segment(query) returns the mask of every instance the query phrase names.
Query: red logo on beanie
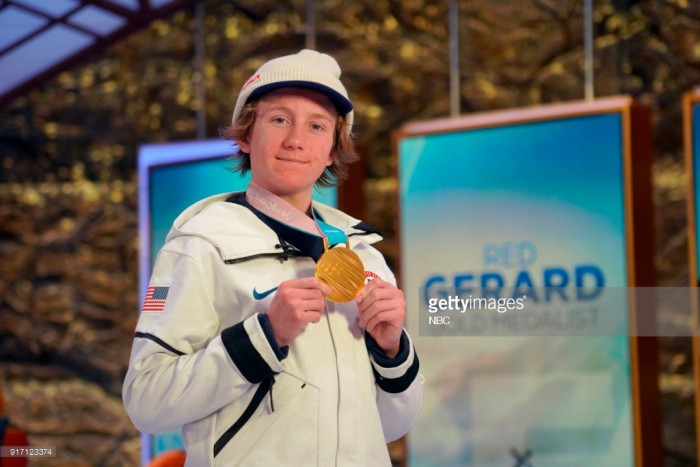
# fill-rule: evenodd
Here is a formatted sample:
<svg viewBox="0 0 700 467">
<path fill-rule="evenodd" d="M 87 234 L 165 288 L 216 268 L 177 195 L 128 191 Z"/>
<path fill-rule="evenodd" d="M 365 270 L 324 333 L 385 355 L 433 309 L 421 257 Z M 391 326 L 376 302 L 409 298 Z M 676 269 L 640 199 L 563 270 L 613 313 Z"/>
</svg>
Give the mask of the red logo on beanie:
<svg viewBox="0 0 700 467">
<path fill-rule="evenodd" d="M 242 90 L 244 90 L 250 85 L 259 79 L 260 79 L 260 74 L 257 74 L 253 76 L 244 84 Z"/>
</svg>

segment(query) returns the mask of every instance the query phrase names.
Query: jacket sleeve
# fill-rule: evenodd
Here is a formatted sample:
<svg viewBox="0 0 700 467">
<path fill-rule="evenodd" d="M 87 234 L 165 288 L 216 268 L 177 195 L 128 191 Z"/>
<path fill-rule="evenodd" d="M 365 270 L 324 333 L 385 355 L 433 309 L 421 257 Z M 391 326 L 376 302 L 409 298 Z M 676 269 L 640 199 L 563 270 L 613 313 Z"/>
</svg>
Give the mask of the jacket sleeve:
<svg viewBox="0 0 700 467">
<path fill-rule="evenodd" d="M 377 386 L 377 404 L 385 436 L 387 442 L 395 440 L 406 434 L 414 423 L 421 405 L 423 392 L 424 379 L 419 370 L 419 360 L 408 335 L 404 330 L 401 341 L 401 349 L 396 358 L 391 359 L 384 354 L 375 343 L 367 342 Z M 371 341 L 371 337 L 366 333 L 366 339 Z M 377 349 L 372 349 L 375 344 Z"/>
<path fill-rule="evenodd" d="M 387 442 L 395 440 L 408 433 L 418 414 L 422 402 L 424 379 L 419 370 L 419 360 L 414 347 L 408 334 L 404 329 L 402 333 L 399 354 L 394 358 L 389 358 L 367 332 L 365 338 L 373 369 L 377 391 L 377 405 L 382 423 L 385 438 Z M 396 279 L 385 263 L 386 280 L 396 286 Z"/>
<path fill-rule="evenodd" d="M 201 258 L 213 257 L 209 251 L 190 256 L 163 249 L 158 256 L 148 288 L 158 287 L 161 299 L 166 294 L 161 311 L 147 311 L 148 307 L 159 309 L 158 303 L 145 305 L 138 322 L 128 370 L 123 387 L 123 398 L 127 412 L 136 427 L 143 432 L 167 431 L 210 415 L 250 391 L 252 386 L 284 370 L 267 337 L 256 314 L 220 332 L 220 325 L 214 302 L 214 290 L 217 285 L 210 268 L 204 267 Z M 230 304 L 233 314 L 236 305 L 234 296 Z M 208 245 L 200 245 L 200 249 L 206 249 Z"/>
</svg>

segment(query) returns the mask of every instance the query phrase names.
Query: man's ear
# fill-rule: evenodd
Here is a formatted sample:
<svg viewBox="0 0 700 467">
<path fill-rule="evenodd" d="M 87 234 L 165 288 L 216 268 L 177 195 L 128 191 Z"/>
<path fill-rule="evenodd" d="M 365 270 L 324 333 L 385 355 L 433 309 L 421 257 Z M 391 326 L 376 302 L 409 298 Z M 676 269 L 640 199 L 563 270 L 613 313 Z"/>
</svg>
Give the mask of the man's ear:
<svg viewBox="0 0 700 467">
<path fill-rule="evenodd" d="M 244 139 L 240 139 L 236 140 L 238 146 L 241 151 L 247 154 L 250 154 L 250 144 L 247 137 Z"/>
</svg>

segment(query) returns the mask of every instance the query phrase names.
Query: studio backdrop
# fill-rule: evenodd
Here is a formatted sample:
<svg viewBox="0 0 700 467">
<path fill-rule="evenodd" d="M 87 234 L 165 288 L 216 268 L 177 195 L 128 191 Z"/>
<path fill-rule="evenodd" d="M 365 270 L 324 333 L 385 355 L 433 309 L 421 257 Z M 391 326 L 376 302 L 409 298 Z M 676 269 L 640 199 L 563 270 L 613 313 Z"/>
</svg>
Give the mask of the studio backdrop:
<svg viewBox="0 0 700 467">
<path fill-rule="evenodd" d="M 627 292 L 632 286 L 653 286 L 653 232 L 650 181 L 651 145 L 649 113 L 626 96 L 598 100 L 487 113 L 405 125 L 395 136 L 399 186 L 400 281 L 409 303 L 409 325 L 427 383 L 422 411 L 408 439 L 409 466 L 476 466 L 480 467 L 589 465 L 606 466 L 661 465 L 655 338 L 637 336 L 634 329 L 641 307 Z"/>
</svg>

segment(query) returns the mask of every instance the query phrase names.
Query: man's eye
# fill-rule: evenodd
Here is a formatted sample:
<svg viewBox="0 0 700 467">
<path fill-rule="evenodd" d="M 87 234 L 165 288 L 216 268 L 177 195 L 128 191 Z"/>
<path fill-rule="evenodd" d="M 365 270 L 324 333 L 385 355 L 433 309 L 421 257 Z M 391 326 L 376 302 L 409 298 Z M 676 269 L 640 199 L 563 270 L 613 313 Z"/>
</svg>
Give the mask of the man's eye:
<svg viewBox="0 0 700 467">
<path fill-rule="evenodd" d="M 311 127 L 313 130 L 317 131 L 321 131 L 325 128 L 322 125 L 318 124 L 312 124 Z"/>
<path fill-rule="evenodd" d="M 287 122 L 285 121 L 287 120 L 282 117 L 276 117 L 272 120 L 276 123 L 280 123 L 281 124 Z"/>
</svg>

